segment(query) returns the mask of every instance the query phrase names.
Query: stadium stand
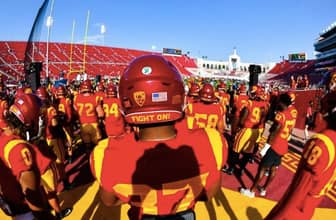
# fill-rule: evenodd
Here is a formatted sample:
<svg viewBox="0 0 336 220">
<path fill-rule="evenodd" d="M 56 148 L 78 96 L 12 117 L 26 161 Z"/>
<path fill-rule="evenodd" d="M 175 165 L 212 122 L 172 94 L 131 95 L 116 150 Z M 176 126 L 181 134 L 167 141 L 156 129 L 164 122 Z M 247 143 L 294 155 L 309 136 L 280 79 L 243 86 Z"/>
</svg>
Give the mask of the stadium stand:
<svg viewBox="0 0 336 220">
<path fill-rule="evenodd" d="M 119 76 L 131 60 L 138 56 L 157 52 L 146 51 L 140 50 L 92 45 L 74 44 L 55 42 L 49 43 L 49 53 L 48 57 L 49 63 L 49 76 L 52 77 L 57 78 L 61 72 L 65 73 L 80 72 L 84 71 L 83 64 L 85 51 L 85 72 L 90 76 L 95 77 L 96 75 Z M 17 79 L 23 79 L 24 75 L 24 70 L 23 66 L 25 57 L 25 50 L 28 42 L 18 41 L 0 41 L 0 70 L 12 76 Z M 175 56 L 164 55 L 168 60 L 172 62 L 183 75 L 191 75 L 187 68 L 197 68 L 195 61 L 191 58 L 185 55 Z M 41 74 L 42 78 L 46 76 L 45 59 L 46 61 L 46 42 L 34 42 L 33 49 L 32 60 L 42 62 L 44 63 Z M 71 64 L 71 71 L 70 68 L 70 62 Z"/>
<path fill-rule="evenodd" d="M 321 79 L 321 75 L 317 73 L 316 72 L 315 70 L 316 60 L 309 60 L 305 62 L 300 63 L 290 62 L 287 60 L 281 62 L 276 64 L 268 73 L 271 77 L 268 78 L 268 80 L 278 80 L 287 83 L 289 82 L 292 75 L 296 78 L 300 75 L 302 76 L 306 73 L 309 77 L 310 84 L 317 84 L 319 83 Z"/>
</svg>

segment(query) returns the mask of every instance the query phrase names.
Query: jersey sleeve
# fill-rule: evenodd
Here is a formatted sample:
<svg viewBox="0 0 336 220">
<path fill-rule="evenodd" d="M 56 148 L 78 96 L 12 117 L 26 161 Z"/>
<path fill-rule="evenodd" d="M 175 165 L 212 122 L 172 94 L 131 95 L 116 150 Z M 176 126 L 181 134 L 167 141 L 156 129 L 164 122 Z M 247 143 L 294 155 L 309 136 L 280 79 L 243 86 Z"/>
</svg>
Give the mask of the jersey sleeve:
<svg viewBox="0 0 336 220">
<path fill-rule="evenodd" d="M 103 181 L 101 180 L 104 178 L 103 171 L 103 167 L 105 150 L 108 146 L 108 139 L 103 139 L 105 140 L 100 141 L 96 147 L 94 149 L 90 155 L 90 164 L 91 172 L 99 184 L 102 185 Z"/>
<path fill-rule="evenodd" d="M 219 116 L 222 117 L 223 117 L 226 111 L 226 106 L 220 105 L 219 106 Z"/>
<path fill-rule="evenodd" d="M 335 159 L 335 155 L 330 155 L 329 152 L 328 148 L 326 143 L 319 139 L 314 139 L 309 142 L 307 147 L 304 149 L 303 156 L 305 160 L 305 165 L 306 169 L 311 171 L 313 174 L 317 176 L 322 174 L 326 169 L 328 169 L 334 160 Z"/>
<path fill-rule="evenodd" d="M 72 106 L 71 108 L 72 103 L 70 99 L 68 98 L 67 97 L 65 102 L 66 104 L 65 108 L 66 108 L 65 112 L 66 110 L 67 121 L 70 122 L 71 120 L 72 114 L 73 116 L 72 110 Z"/>
</svg>

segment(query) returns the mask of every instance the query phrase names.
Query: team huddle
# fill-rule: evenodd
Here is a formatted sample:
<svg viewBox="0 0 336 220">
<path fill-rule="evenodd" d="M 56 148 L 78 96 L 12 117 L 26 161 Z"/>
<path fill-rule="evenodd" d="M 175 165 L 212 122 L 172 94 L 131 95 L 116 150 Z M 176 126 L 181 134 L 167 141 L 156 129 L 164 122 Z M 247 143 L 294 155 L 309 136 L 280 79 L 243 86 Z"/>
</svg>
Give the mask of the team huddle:
<svg viewBox="0 0 336 220">
<path fill-rule="evenodd" d="M 257 189 L 260 196 L 266 196 L 267 188 L 276 176 L 276 172 L 281 163 L 282 156 L 288 152 L 288 143 L 299 113 L 294 105 L 296 95 L 291 91 L 279 91 L 276 87 L 270 91 L 259 85 L 254 85 L 249 88 L 242 82 L 235 88 L 223 81 L 212 82 L 192 78 L 184 81 L 176 68 L 161 55 L 144 55 L 133 60 L 118 81 L 102 81 L 94 83 L 90 80 L 81 81 L 77 85 L 40 87 L 34 91 L 29 87 L 19 88 L 12 99 L 2 93 L 0 106 L 1 142 L 0 159 L 0 195 L 6 205 L 2 207 L 3 211 L 15 219 L 61 219 L 71 214 L 72 208 L 61 209 L 58 199 L 58 185 L 62 183 L 64 191 L 71 188 L 65 168 L 67 163 L 72 163 L 75 153 L 79 151 L 86 155 L 90 163 L 91 173 L 99 184 L 101 200 L 106 206 L 115 206 L 125 203 L 129 204 L 128 216 L 130 220 L 183 219 L 197 219 L 193 210 L 197 201 L 209 201 L 221 187 L 221 181 L 233 174 L 243 175 L 247 165 L 260 158 L 259 166 L 251 188 L 241 188 L 240 193 L 251 198 L 255 197 Z M 336 172 L 335 152 L 336 134 L 336 74 L 331 74 L 327 92 L 321 101 L 321 116 L 326 123 L 326 128 L 306 142 L 300 163 L 292 183 L 283 197 L 265 219 L 310 219 L 321 200 L 335 180 Z M 267 179 L 261 187 L 260 182 L 267 172 Z M 4 91 L 3 83 L 0 91 Z"/>
</svg>

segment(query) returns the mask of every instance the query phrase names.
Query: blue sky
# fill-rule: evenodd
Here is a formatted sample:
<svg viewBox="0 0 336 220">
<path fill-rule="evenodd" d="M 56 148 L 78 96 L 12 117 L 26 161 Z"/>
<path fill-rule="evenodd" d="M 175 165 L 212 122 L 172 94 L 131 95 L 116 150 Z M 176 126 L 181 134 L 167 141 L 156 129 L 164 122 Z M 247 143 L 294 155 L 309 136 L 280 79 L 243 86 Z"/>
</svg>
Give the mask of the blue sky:
<svg viewBox="0 0 336 220">
<path fill-rule="evenodd" d="M 190 56 L 195 57 L 207 56 L 209 60 L 227 60 L 235 46 L 242 62 L 266 63 L 271 62 L 279 62 L 281 56 L 287 57 L 289 53 L 306 52 L 309 59 L 314 59 L 314 49 L 313 45 L 320 32 L 336 20 L 336 0 L 238 0 L 232 1 L 220 0 L 85 0 L 55 0 L 53 14 L 53 25 L 51 31 L 50 40 L 58 42 L 71 42 L 73 26 L 73 20 L 76 24 L 74 31 L 74 42 L 84 41 L 86 20 L 88 9 L 90 13 L 88 33 L 88 40 L 90 44 L 146 50 L 153 50 L 162 51 L 162 48 L 180 48 L 183 53 L 190 52 Z M 0 18 L 2 30 L 0 34 L 0 40 L 27 40 L 35 17 L 43 0 L 2 0 Z M 43 26 L 40 41 L 47 41 L 46 26 Z M 101 34 L 101 25 L 105 25 L 106 33 Z"/>
</svg>

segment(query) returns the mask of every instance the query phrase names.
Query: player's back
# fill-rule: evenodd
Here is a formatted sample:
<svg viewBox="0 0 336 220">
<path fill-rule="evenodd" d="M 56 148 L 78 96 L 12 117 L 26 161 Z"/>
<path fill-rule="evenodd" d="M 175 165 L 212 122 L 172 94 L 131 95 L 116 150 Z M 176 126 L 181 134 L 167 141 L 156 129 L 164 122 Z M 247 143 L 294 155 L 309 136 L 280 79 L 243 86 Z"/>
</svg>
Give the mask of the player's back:
<svg viewBox="0 0 336 220">
<path fill-rule="evenodd" d="M 227 143 L 216 129 L 196 129 L 198 130 L 179 129 L 175 138 L 164 141 L 138 141 L 134 139 L 134 134 L 126 134 L 122 137 L 116 138 L 111 138 L 101 141 L 94 150 L 91 156 L 91 167 L 94 174 L 104 189 L 114 190 L 120 197 L 120 199 L 142 210 L 144 214 L 157 215 L 165 215 L 192 209 L 198 197 L 202 194 L 203 190 L 214 186 L 211 184 L 219 180 L 221 175 L 220 170 L 227 158 Z"/>
<path fill-rule="evenodd" d="M 75 109 L 78 113 L 80 120 L 81 124 L 88 123 L 97 123 L 97 119 L 96 110 L 97 103 L 96 96 L 95 96 L 91 94 L 90 95 L 78 94 L 78 95 L 74 97 L 74 105 Z"/>
<path fill-rule="evenodd" d="M 205 104 L 202 102 L 196 102 L 198 103 L 193 103 L 188 105 L 185 111 L 188 122 L 188 127 L 189 129 L 202 128 L 216 128 L 218 124 L 219 121 L 223 121 L 224 120 L 225 110 L 223 106 L 217 103 L 211 103 Z"/>
</svg>

